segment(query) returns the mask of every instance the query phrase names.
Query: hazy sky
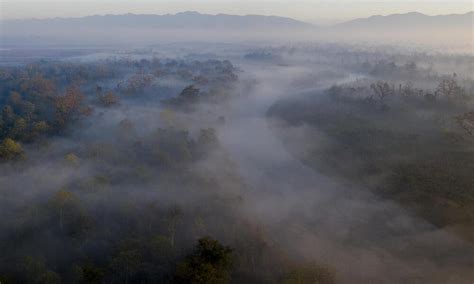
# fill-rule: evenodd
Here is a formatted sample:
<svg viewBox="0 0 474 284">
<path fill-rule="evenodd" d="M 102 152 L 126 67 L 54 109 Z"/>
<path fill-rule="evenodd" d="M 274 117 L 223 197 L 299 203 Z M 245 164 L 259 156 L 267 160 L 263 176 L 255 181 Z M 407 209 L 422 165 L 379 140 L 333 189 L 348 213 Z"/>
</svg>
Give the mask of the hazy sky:
<svg viewBox="0 0 474 284">
<path fill-rule="evenodd" d="M 189 10 L 213 14 L 219 13 L 238 14 L 257 14 L 285 16 L 313 22 L 327 22 L 350 19 L 360 17 L 365 17 L 376 14 L 389 14 L 416 11 L 431 15 L 455 13 L 464 13 L 473 10 L 473 2 L 469 0 L 379 0 L 375 1 L 359 0 L 291 0 L 284 1 L 279 0 L 152 0 L 24 0 L 0 0 L 0 14 L 2 19 L 35 18 L 62 17 L 73 17 L 97 14 L 112 14 L 135 13 L 161 14 L 172 13 Z"/>
</svg>

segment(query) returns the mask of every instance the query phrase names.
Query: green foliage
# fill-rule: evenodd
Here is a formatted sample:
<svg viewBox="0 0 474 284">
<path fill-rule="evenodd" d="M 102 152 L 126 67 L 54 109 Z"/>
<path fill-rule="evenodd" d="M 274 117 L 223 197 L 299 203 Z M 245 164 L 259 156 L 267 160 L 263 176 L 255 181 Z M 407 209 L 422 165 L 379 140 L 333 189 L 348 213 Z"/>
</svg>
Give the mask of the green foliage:
<svg viewBox="0 0 474 284">
<path fill-rule="evenodd" d="M 310 124 L 325 135 L 328 143 L 314 143 L 301 155 L 290 147 L 307 164 L 327 174 L 336 176 L 370 189 L 380 197 L 396 201 L 437 226 L 451 230 L 467 240 L 474 241 L 474 170 L 474 152 L 472 146 L 472 103 L 466 103 L 465 93 L 458 84 L 455 77 L 441 79 L 434 101 L 426 98 L 427 91 L 416 91 L 410 83 L 396 91 L 388 83 L 378 82 L 370 87 L 377 97 L 384 100 L 384 108 L 360 95 L 361 90 L 371 90 L 361 85 L 360 89 L 337 86 L 330 89 L 327 97 L 315 103 L 289 104 L 283 108 L 276 107 L 270 113 L 281 117 L 291 124 Z M 347 163 L 340 161 L 352 161 Z"/>
<path fill-rule="evenodd" d="M 334 272 L 333 272 L 328 268 L 323 266 L 315 265 L 309 265 L 305 266 L 299 267 L 289 272 L 283 279 L 282 283 L 287 284 L 312 284 L 316 283 L 321 284 L 331 284 L 336 283 L 335 276 Z"/>
<path fill-rule="evenodd" d="M 68 153 L 65 157 L 65 161 L 69 164 L 75 166 L 77 166 L 79 164 L 80 160 L 78 156 L 76 154 L 72 153 Z"/>
<path fill-rule="evenodd" d="M 140 256 L 141 258 L 139 251 L 132 249 L 128 249 L 126 250 L 120 251 L 118 255 L 114 258 L 113 258 L 111 263 L 111 267 L 114 272 L 118 274 L 122 274 L 123 278 L 125 279 L 125 283 L 128 283 L 128 279 L 133 276 L 138 272 L 141 261 Z"/>
<path fill-rule="evenodd" d="M 47 271 L 41 275 L 38 280 L 38 283 L 45 284 L 57 284 L 61 283 L 59 275 L 52 271 Z"/>
<path fill-rule="evenodd" d="M 17 87 L 17 91 L 11 91 L 7 104 L 3 106 L 0 122 L 0 138 L 10 138 L 26 142 L 31 142 L 51 131 L 54 133 L 60 132 L 68 126 L 79 113 L 82 103 L 83 98 L 77 87 L 71 87 L 67 88 L 64 95 L 59 94 L 54 83 L 45 79 L 40 76 L 34 76 L 30 79 L 22 79 L 21 85 Z"/>
<path fill-rule="evenodd" d="M 175 282 L 180 283 L 228 283 L 230 280 L 230 275 L 232 266 L 233 250 L 229 247 L 222 245 L 216 240 L 206 237 L 199 240 L 194 252 L 185 259 L 182 263 L 178 265 L 177 271 L 175 277 Z"/>
<path fill-rule="evenodd" d="M 24 273 L 25 279 L 27 283 L 48 284 L 57 284 L 61 283 L 59 275 L 53 271 L 47 269 L 43 260 L 39 258 L 28 256 L 23 260 L 22 264 L 21 269 Z"/>
<path fill-rule="evenodd" d="M 79 266 L 75 266 L 75 272 L 74 270 L 76 281 L 79 283 L 83 283 L 98 284 L 103 283 L 103 281 L 105 274 L 104 270 L 91 264 L 86 264 L 81 267 Z"/>
<path fill-rule="evenodd" d="M 103 113 L 121 111 L 121 109 L 95 111 L 86 120 L 85 115 L 91 113 L 91 105 L 111 106 L 117 103 L 147 105 L 151 102 L 156 103 L 156 73 L 163 78 L 186 79 L 186 84 L 193 82 L 195 86 L 184 89 L 180 98 L 189 109 L 202 101 L 216 103 L 230 94 L 230 85 L 236 78 L 231 62 L 133 61 L 124 60 L 88 64 L 48 62 L 25 66 L 0 68 L 0 153 L 2 162 L 9 163 L 24 156 L 23 147 L 32 153 L 29 160 L 6 167 L 0 178 L 2 196 L 12 196 L 17 202 L 10 202 L 9 198 L 0 199 L 2 210 L 6 215 L 0 225 L 1 237 L 0 274 L 6 283 L 70 283 L 169 283 L 174 279 L 186 282 L 231 282 L 232 260 L 238 256 L 239 271 L 235 279 L 251 279 L 255 282 L 280 279 L 283 270 L 273 265 L 286 257 L 280 254 L 276 260 L 266 256 L 272 248 L 262 244 L 261 238 L 252 234 L 252 224 L 240 224 L 234 210 L 242 199 L 233 189 L 244 185 L 229 159 L 223 159 L 217 164 L 225 175 L 219 175 L 207 168 L 196 170 L 195 165 L 213 153 L 222 151 L 214 125 L 189 121 L 193 113 L 184 115 L 170 107 L 156 117 L 156 129 L 153 120 L 143 122 L 130 114 L 131 119 L 121 118 L 98 135 L 93 134 L 84 139 L 83 129 L 102 122 Z M 217 236 L 226 241 L 240 238 L 239 254 L 211 239 L 202 239 L 193 252 L 190 244 L 203 235 Z M 106 90 L 99 86 L 110 86 L 111 82 L 119 82 Z M 201 201 L 191 204 L 185 201 L 189 198 Z M 4 187 L 12 177 L 16 183 Z M 34 175 L 30 176 L 32 169 L 38 169 Z M 197 89 L 208 90 L 205 94 Z"/>
<path fill-rule="evenodd" d="M 0 145 L 0 160 L 14 160 L 23 157 L 24 152 L 20 144 L 9 138 L 5 138 Z"/>
</svg>

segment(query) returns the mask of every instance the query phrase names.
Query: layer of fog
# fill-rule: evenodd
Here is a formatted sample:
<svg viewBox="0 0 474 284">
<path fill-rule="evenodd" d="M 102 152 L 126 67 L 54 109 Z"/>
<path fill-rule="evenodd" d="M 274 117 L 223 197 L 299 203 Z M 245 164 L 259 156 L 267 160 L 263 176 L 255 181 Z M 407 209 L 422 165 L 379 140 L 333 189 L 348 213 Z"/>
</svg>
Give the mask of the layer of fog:
<svg viewBox="0 0 474 284">
<path fill-rule="evenodd" d="M 187 43 L 191 42 L 206 43 L 223 43 L 240 44 L 244 42 L 258 43 L 311 42 L 336 42 L 350 44 L 354 43 L 403 45 L 413 47 L 433 48 L 472 54 L 472 30 L 469 26 L 461 28 L 443 27 L 420 28 L 415 27 L 392 28 L 386 25 L 382 27 L 368 26 L 359 28 L 343 27 L 322 28 L 324 27 L 303 28 L 271 26 L 261 27 L 220 28 L 218 23 L 213 27 L 205 29 L 191 26 L 180 28 L 161 28 L 145 26 L 139 28 L 114 26 L 82 26 L 74 27 L 52 24 L 45 26 L 19 22 L 0 22 L 0 48 L 58 48 L 78 48 L 82 47 L 93 48 L 141 48 L 152 44 Z"/>
<path fill-rule="evenodd" d="M 257 80 L 256 86 L 248 93 L 231 103 L 232 111 L 225 126 L 219 129 L 220 138 L 239 165 L 242 173 L 253 189 L 245 195 L 246 206 L 242 213 L 249 218 L 264 223 L 269 233 L 291 255 L 308 260 L 328 263 L 336 268 L 342 283 L 399 282 L 428 281 L 432 283 L 468 283 L 474 278 L 474 248 L 469 244 L 445 232 L 410 214 L 392 202 L 381 201 L 366 190 L 351 187 L 339 181 L 331 179 L 307 167 L 288 153 L 269 128 L 270 121 L 265 117 L 266 112 L 273 103 L 284 98 L 299 96 L 318 96 L 321 90 L 333 83 L 353 80 L 356 75 L 340 71 L 339 76 L 325 80 L 315 80 L 311 86 L 295 86 L 294 82 L 300 78 L 309 75 L 318 78 L 318 74 L 326 74 L 330 66 L 303 65 L 285 66 L 263 65 L 240 65 L 244 72 L 244 76 L 250 80 Z M 298 141 L 303 149 L 309 135 L 315 141 L 325 142 L 324 135 L 307 126 L 293 127 L 288 126 L 285 130 L 293 142 Z"/>
<path fill-rule="evenodd" d="M 263 226 L 269 239 L 295 259 L 327 264 L 335 268 L 338 279 L 344 283 L 392 283 L 397 282 L 470 283 L 474 277 L 474 250 L 472 246 L 412 215 L 393 203 L 380 200 L 363 189 L 353 188 L 310 169 L 286 151 L 282 143 L 270 129 L 269 124 L 276 123 L 267 119 L 266 112 L 274 103 L 282 99 L 299 96 L 318 96 L 320 92 L 334 83 L 353 80 L 361 76 L 329 65 L 317 65 L 305 56 L 294 55 L 298 60 L 285 60 L 285 64 L 272 62 L 250 63 L 244 60 L 232 60 L 241 71 L 238 86 L 234 92 L 235 99 L 231 100 L 224 109 L 217 110 L 205 105 L 190 119 L 201 118 L 190 131 L 195 131 L 200 127 L 215 127 L 220 141 L 224 149 L 238 166 L 239 172 L 248 186 L 237 191 L 243 198 L 243 205 L 237 209 L 242 217 Z M 79 168 L 63 167 L 64 153 L 77 151 L 83 141 L 104 141 L 123 119 L 131 119 L 144 135 L 165 124 L 160 118 L 161 107 L 157 104 L 148 105 L 138 103 L 96 113 L 101 116 L 100 123 L 88 125 L 70 138 L 56 139 L 50 146 L 47 156 L 37 152 L 39 162 L 18 174 L 14 168 L 2 168 L 3 174 L 0 183 L 4 186 L 36 190 L 26 190 L 18 192 L 26 203 L 31 198 L 46 197 L 69 181 L 90 175 L 97 165 L 86 160 Z M 175 191 L 152 191 L 132 185 L 121 185 L 118 192 L 124 193 L 123 199 L 132 198 L 147 200 L 156 198 L 165 203 L 197 204 L 203 201 L 198 193 Z M 304 144 L 307 136 L 318 137 L 322 144 L 325 140 L 323 135 L 306 126 L 287 128 L 288 134 Z M 216 176 L 220 176 L 219 161 L 212 156 L 196 165 L 197 170 L 206 170 Z M 217 124 L 205 114 L 215 110 L 215 116 L 225 115 L 225 124 Z M 218 57 L 242 58 L 244 51 L 237 57 L 232 53 L 214 50 Z M 167 82 L 172 85 L 182 87 L 181 83 Z M 187 114 L 179 114 L 185 122 Z M 115 190 L 114 199 L 118 196 Z"/>
</svg>

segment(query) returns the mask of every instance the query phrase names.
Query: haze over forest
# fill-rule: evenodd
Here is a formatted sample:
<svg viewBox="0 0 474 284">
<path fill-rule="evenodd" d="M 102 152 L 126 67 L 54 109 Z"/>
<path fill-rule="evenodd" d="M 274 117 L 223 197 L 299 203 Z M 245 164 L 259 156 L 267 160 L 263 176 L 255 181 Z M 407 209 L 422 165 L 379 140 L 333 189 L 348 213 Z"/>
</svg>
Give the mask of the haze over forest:
<svg viewBox="0 0 474 284">
<path fill-rule="evenodd" d="M 71 17 L 43 17 L 46 8 L 73 7 L 68 1 L 41 2 L 37 19 L 13 19 L 3 16 L 0 24 L 0 283 L 324 283 L 434 283 L 471 284 L 474 280 L 474 72 L 473 12 L 453 14 L 447 3 L 444 15 L 437 15 L 386 9 L 387 13 L 322 26 L 291 17 L 186 11 L 169 14 L 139 13 L 111 14 Z M 2 6 L 13 12 L 26 3 L 6 1 Z M 291 9 L 292 2 L 270 1 L 266 4 Z M 131 1 L 117 1 L 117 7 L 139 7 Z M 378 1 L 374 5 L 388 5 L 388 1 Z"/>
</svg>

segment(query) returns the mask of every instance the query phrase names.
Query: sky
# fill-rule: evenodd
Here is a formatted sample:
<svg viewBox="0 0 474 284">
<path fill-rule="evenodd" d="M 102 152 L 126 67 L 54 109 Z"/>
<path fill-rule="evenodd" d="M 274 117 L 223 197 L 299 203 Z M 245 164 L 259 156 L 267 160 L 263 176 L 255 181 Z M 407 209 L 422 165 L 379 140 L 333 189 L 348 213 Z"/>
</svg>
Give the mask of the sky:
<svg viewBox="0 0 474 284">
<path fill-rule="evenodd" d="M 0 0 L 0 18 L 5 19 L 71 17 L 78 17 L 90 15 L 135 13 L 140 14 L 160 14 L 175 13 L 185 11 L 197 11 L 202 13 L 215 14 L 220 13 L 244 15 L 251 14 L 271 15 L 284 16 L 314 23 L 330 23 L 374 15 L 382 15 L 411 12 L 415 11 L 431 15 L 459 13 L 464 13 L 474 10 L 472 0 L 378 0 L 374 1 L 360 0 L 227 0 L 81 0 Z"/>
</svg>

